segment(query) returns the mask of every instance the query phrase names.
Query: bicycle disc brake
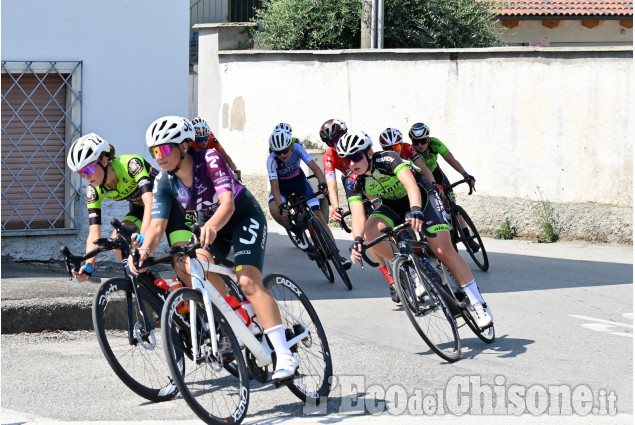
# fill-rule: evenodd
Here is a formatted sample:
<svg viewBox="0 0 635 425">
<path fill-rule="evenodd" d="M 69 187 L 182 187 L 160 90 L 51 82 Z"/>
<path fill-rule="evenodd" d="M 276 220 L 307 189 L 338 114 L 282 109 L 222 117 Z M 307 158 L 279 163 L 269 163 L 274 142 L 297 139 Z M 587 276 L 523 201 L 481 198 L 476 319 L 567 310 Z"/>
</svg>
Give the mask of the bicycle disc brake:
<svg viewBox="0 0 635 425">
<path fill-rule="evenodd" d="M 268 379 L 268 366 L 260 367 L 257 365 L 255 356 L 248 350 L 250 349 L 245 349 L 245 356 L 246 364 L 251 375 L 257 382 L 262 383 L 266 383 Z"/>
<path fill-rule="evenodd" d="M 134 327 L 135 332 L 135 336 L 139 344 L 147 350 L 153 350 L 156 346 L 156 338 L 153 330 L 148 333 L 144 330 L 144 326 L 142 322 L 137 322 Z"/>
</svg>

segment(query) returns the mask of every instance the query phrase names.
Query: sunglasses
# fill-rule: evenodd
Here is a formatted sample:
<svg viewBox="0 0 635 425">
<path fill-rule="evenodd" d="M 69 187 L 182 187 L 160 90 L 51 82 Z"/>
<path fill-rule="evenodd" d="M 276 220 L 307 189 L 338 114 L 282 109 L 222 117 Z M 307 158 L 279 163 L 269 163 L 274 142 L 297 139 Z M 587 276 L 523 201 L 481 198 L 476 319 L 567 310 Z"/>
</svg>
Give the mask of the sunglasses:
<svg viewBox="0 0 635 425">
<path fill-rule="evenodd" d="M 95 161 L 87 165 L 78 171 L 81 177 L 86 178 L 92 176 L 95 172 L 97 168 L 97 161 Z"/>
<path fill-rule="evenodd" d="M 291 149 L 291 146 L 290 146 L 285 149 L 280 151 L 274 151 L 275 155 L 280 156 L 287 154 Z"/>
<path fill-rule="evenodd" d="M 353 154 L 345 157 L 344 156 L 345 161 L 350 164 L 351 162 L 355 162 L 356 163 L 361 161 L 364 157 L 363 152 L 357 152 Z"/>
<path fill-rule="evenodd" d="M 430 140 L 430 139 L 428 136 L 427 138 L 421 139 L 416 139 L 412 140 L 412 143 L 414 146 L 419 145 L 423 145 L 427 144 Z"/>
<path fill-rule="evenodd" d="M 158 146 L 152 147 L 149 149 L 152 156 L 155 159 L 159 156 L 163 158 L 167 156 L 171 153 L 173 148 L 176 148 L 176 145 L 170 144 L 164 144 Z"/>
<path fill-rule="evenodd" d="M 390 151 L 390 150 L 394 151 L 399 152 L 402 150 L 402 146 L 401 143 L 398 144 L 390 146 L 384 147 L 384 151 Z"/>
</svg>

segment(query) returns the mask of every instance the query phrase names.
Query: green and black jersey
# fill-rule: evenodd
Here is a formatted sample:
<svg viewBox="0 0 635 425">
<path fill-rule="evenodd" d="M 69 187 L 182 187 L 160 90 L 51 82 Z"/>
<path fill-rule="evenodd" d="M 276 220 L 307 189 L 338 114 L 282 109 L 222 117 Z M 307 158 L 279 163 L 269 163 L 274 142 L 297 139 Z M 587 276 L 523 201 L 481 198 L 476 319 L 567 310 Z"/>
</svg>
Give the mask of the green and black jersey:
<svg viewBox="0 0 635 425">
<path fill-rule="evenodd" d="M 152 191 L 154 178 L 158 173 L 143 157 L 136 155 L 122 155 L 109 162 L 117 176 L 117 188 L 111 189 L 103 185 L 97 187 L 89 185 L 86 192 L 86 199 L 89 216 L 90 225 L 97 224 L 101 224 L 101 203 L 104 198 L 112 199 L 116 201 L 125 200 L 130 201 L 131 207 L 144 205 L 141 196 L 145 193 Z"/>
</svg>

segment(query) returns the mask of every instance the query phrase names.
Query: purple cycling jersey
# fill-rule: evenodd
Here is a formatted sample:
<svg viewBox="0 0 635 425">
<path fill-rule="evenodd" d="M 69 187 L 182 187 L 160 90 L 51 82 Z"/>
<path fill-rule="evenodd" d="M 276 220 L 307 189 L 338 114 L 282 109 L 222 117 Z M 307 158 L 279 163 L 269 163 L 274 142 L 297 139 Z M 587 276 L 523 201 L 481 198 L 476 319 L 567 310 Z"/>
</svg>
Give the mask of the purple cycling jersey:
<svg viewBox="0 0 635 425">
<path fill-rule="evenodd" d="M 193 163 L 193 184 L 188 189 L 176 176 L 168 172 L 162 172 L 155 178 L 154 197 L 152 212 L 152 218 L 167 219 L 170 214 L 171 203 L 175 199 L 187 211 L 199 211 L 208 216 L 214 215 L 219 206 L 218 195 L 228 191 L 233 193 L 234 203 L 244 188 L 235 178 L 229 166 L 219 152 L 214 149 L 208 149 L 197 152 L 190 148 L 187 154 L 191 156 Z"/>
</svg>

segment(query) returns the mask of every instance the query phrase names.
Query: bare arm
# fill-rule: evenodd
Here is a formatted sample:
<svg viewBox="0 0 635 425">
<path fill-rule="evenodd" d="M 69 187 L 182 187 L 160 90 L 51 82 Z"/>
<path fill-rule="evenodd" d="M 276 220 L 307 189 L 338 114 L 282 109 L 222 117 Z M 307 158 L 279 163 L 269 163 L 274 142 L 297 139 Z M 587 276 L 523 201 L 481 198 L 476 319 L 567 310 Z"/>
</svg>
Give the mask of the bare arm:
<svg viewBox="0 0 635 425">
<path fill-rule="evenodd" d="M 150 225 L 152 213 L 153 194 L 150 190 L 150 192 L 143 193 L 141 197 L 144 203 L 144 211 L 142 224 L 139 233 L 145 235 Z"/>
<path fill-rule="evenodd" d="M 324 174 L 318 165 L 315 161 L 312 161 L 307 164 L 308 167 L 313 173 L 317 178 L 319 183 L 323 183 L 325 182 L 325 178 Z"/>
<path fill-rule="evenodd" d="M 229 221 L 235 210 L 233 195 L 233 191 L 227 191 L 218 195 L 220 204 L 219 207 L 201 229 L 201 233 L 200 242 L 203 247 L 213 243 L 219 230 L 223 228 Z"/>
<path fill-rule="evenodd" d="M 432 173 L 427 166 L 423 160 L 420 156 L 416 156 L 418 157 L 414 160 L 414 163 L 417 167 L 421 169 L 422 174 L 431 182 L 433 183 L 435 182 L 434 177 Z"/>
</svg>

